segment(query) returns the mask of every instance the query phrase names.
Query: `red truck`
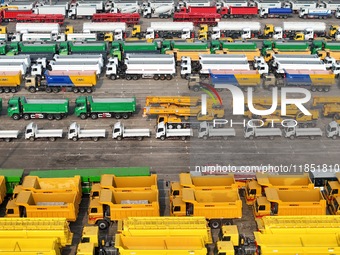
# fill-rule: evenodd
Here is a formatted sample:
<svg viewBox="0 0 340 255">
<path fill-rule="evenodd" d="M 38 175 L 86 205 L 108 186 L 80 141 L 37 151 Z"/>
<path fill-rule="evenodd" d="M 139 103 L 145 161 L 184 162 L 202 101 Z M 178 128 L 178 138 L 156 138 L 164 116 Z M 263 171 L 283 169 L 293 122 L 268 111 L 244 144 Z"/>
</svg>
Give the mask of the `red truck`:
<svg viewBox="0 0 340 255">
<path fill-rule="evenodd" d="M 63 25 L 64 21 L 64 16 L 61 14 L 21 14 L 17 16 L 17 22 L 21 22 L 40 23 L 57 23 L 61 25 Z"/>
<path fill-rule="evenodd" d="M 92 15 L 92 22 L 123 22 L 127 24 L 128 25 L 134 25 L 139 24 L 140 20 L 140 15 L 137 13 L 97 13 Z"/>
<path fill-rule="evenodd" d="M 217 13 L 174 13 L 173 20 L 175 22 L 193 22 L 195 26 L 197 26 L 201 24 L 206 24 L 210 26 L 216 26 L 217 24 L 221 19 L 221 15 Z"/>
<path fill-rule="evenodd" d="M 220 13 L 223 18 L 239 18 L 241 17 L 246 19 L 247 18 L 252 19 L 250 18 L 257 17 L 258 13 L 258 8 L 256 7 L 235 7 L 231 6 L 228 8 L 229 7 L 225 7 L 221 8 Z"/>
<path fill-rule="evenodd" d="M 192 7 L 184 8 L 186 7 L 181 8 L 180 12 L 178 13 L 199 13 L 203 14 L 210 13 L 217 13 L 217 8 L 214 6 L 207 6 L 205 7 Z"/>
<path fill-rule="evenodd" d="M 1 11 L 1 18 L 3 22 L 6 22 L 13 21 L 17 20 L 17 16 L 20 15 L 27 15 L 32 14 L 32 10 L 9 10 L 5 9 Z"/>
</svg>

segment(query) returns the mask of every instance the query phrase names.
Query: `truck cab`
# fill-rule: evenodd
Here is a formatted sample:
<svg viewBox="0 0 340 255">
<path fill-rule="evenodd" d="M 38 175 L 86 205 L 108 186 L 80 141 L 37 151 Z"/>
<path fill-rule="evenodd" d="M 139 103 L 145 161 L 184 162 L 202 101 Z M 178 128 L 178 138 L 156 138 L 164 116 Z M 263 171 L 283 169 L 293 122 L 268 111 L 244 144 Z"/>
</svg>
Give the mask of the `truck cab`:
<svg viewBox="0 0 340 255">
<path fill-rule="evenodd" d="M 277 203 L 273 203 L 273 204 L 267 200 L 267 198 L 263 196 L 259 196 L 261 197 L 256 198 L 255 202 L 253 206 L 253 212 L 255 217 L 257 218 L 265 216 L 270 216 L 273 214 L 277 214 L 278 208 L 278 207 Z"/>
<path fill-rule="evenodd" d="M 246 182 L 245 191 L 245 196 L 247 205 L 253 205 L 257 198 L 262 196 L 262 189 L 261 184 L 260 186 L 256 180 L 251 180 Z"/>
<path fill-rule="evenodd" d="M 329 203 L 336 198 L 340 196 L 339 192 L 340 190 L 340 174 L 338 173 L 336 173 L 336 176 L 338 180 L 334 181 L 327 181 L 325 185 L 324 190 L 323 189 L 324 196 L 328 203 Z"/>
<path fill-rule="evenodd" d="M 326 130 L 326 134 L 328 138 L 336 139 L 339 135 L 340 137 L 340 124 L 339 124 L 335 121 L 333 121 L 327 125 Z"/>
</svg>

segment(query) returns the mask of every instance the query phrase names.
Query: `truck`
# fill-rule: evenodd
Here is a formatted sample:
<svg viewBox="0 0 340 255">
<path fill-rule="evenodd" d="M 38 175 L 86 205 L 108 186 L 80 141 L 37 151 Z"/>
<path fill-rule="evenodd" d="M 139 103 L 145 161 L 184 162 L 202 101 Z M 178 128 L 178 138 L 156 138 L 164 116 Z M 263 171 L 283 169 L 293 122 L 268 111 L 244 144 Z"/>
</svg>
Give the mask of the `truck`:
<svg viewBox="0 0 340 255">
<path fill-rule="evenodd" d="M 297 31 L 298 32 L 304 31 L 305 35 L 307 31 L 313 32 L 313 37 L 311 37 L 311 39 L 318 36 L 321 37 L 325 37 L 326 35 L 326 23 L 324 22 L 283 22 L 283 26 L 282 28 L 284 32 L 284 35 L 289 38 L 295 36 Z M 309 40 L 309 37 L 306 38 L 306 35 L 304 40 Z"/>
<path fill-rule="evenodd" d="M 257 17 L 258 13 L 258 8 L 256 7 L 248 7 L 230 6 L 225 14 L 221 14 L 224 15 L 221 17 L 225 18 L 229 18 L 231 19 L 236 18 L 240 18 L 249 19 Z"/>
<path fill-rule="evenodd" d="M 210 70 L 210 81 L 212 85 L 213 83 L 213 87 L 219 90 L 223 90 L 224 87 L 225 89 L 225 85 L 232 85 L 243 88 L 252 88 L 256 89 L 261 83 L 261 76 L 259 72 L 255 70 L 240 70 L 234 69 L 236 70 Z"/>
<path fill-rule="evenodd" d="M 68 136 L 67 136 L 69 140 L 77 141 L 80 139 L 91 139 L 96 142 L 97 141 L 101 138 L 105 138 L 106 136 L 106 130 L 104 129 L 93 129 L 89 130 L 81 129 L 79 124 L 78 124 L 75 122 L 71 123 L 71 124 L 68 129 Z"/>
<path fill-rule="evenodd" d="M 318 8 L 312 9 L 311 7 L 310 9 L 306 8 L 301 8 L 299 11 L 299 17 L 304 19 L 311 18 L 326 19 L 331 17 L 332 16 L 332 12 L 330 9 Z"/>
<path fill-rule="evenodd" d="M 13 97 L 8 100 L 7 115 L 15 120 L 18 120 L 23 117 L 26 120 L 38 118 L 41 119 L 46 117 L 49 121 L 54 119 L 59 120 L 67 116 L 69 112 L 69 99 L 28 99 L 25 97 L 17 97 Z"/>
<path fill-rule="evenodd" d="M 33 141 L 37 139 L 42 138 L 48 139 L 48 140 L 53 142 L 54 141 L 58 138 L 62 138 L 63 130 L 61 129 L 50 129 L 46 130 L 42 129 L 38 129 L 38 127 L 36 123 L 31 122 L 31 123 L 26 126 L 25 133 L 25 139 Z"/>
<path fill-rule="evenodd" d="M 256 178 L 247 182 L 245 188 L 245 197 L 247 205 L 253 205 L 257 197 L 261 197 L 264 193 L 264 189 L 268 187 L 274 188 L 280 190 L 297 190 L 314 189 L 314 185 L 311 180 L 308 174 L 290 175 L 276 175 L 264 173 L 256 173 Z"/>
<path fill-rule="evenodd" d="M 221 38 L 228 37 L 230 37 L 234 39 L 240 38 L 245 39 L 250 39 L 258 36 L 258 35 L 261 31 L 261 27 L 260 22 L 246 22 L 248 23 L 240 22 L 232 22 L 220 21 L 222 22 L 218 22 L 217 27 L 213 27 L 212 29 L 211 38 L 213 40 L 217 40 Z"/>
<path fill-rule="evenodd" d="M 236 135 L 235 130 L 236 129 L 230 128 L 216 128 L 206 122 L 202 122 L 200 125 L 198 132 L 198 138 L 202 138 L 205 140 L 209 138 L 222 138 L 225 140 L 229 138 L 229 137 L 233 137 Z"/>
<path fill-rule="evenodd" d="M 32 14 L 32 10 L 15 10 L 3 9 L 5 10 L 1 10 L 1 15 L 2 21 L 7 22 L 11 21 L 15 21 L 16 20 L 18 15 L 27 15 Z"/>
<path fill-rule="evenodd" d="M 294 139 L 298 137 L 307 137 L 313 140 L 317 137 L 321 137 L 323 134 L 322 130 L 319 128 L 302 128 L 291 126 L 289 127 L 285 127 L 284 129 L 285 137 L 287 138 Z"/>
<path fill-rule="evenodd" d="M 123 22 L 130 26 L 134 25 L 139 24 L 140 20 L 140 14 L 136 13 L 94 13 L 92 17 L 92 22 Z"/>
<path fill-rule="evenodd" d="M 99 118 L 109 118 L 113 117 L 117 119 L 124 118 L 122 119 L 127 119 L 132 116 L 132 115 L 136 110 L 136 98 L 94 98 L 91 96 L 81 96 L 76 99 L 76 106 L 74 111 L 76 116 L 82 118 L 80 119 L 85 119 L 89 117 L 93 120 Z"/>
<path fill-rule="evenodd" d="M 300 71 L 304 72 L 304 70 L 311 70 L 315 71 L 316 70 L 326 71 L 328 69 L 327 68 L 324 62 L 318 59 L 309 59 L 307 60 L 294 60 L 296 61 L 288 60 L 281 60 L 277 62 L 277 66 L 274 70 L 275 74 L 278 76 L 283 76 L 286 72 L 286 70 L 288 70 L 293 74 L 290 70 L 297 70 L 297 74 Z"/>
<path fill-rule="evenodd" d="M 160 210 L 158 201 L 159 197 L 158 190 L 153 189 L 147 190 L 131 190 L 130 192 L 120 191 L 115 191 L 107 189 L 100 189 L 100 196 L 95 198 L 91 199 L 88 211 L 88 224 L 97 224 L 100 229 L 106 229 L 110 226 L 110 221 L 116 221 L 128 218 L 129 217 L 136 217 L 140 216 L 147 217 L 156 217 L 160 216 Z"/>
<path fill-rule="evenodd" d="M 280 128 L 265 128 L 257 127 L 248 123 L 247 123 L 246 127 L 244 131 L 244 137 L 253 140 L 251 139 L 262 137 L 268 137 L 272 140 L 276 137 L 282 137 L 282 132 Z"/>
<path fill-rule="evenodd" d="M 291 55 L 297 52 L 305 51 L 309 52 L 305 55 L 309 55 L 312 53 L 308 50 L 310 46 L 309 43 L 301 42 L 279 41 L 274 41 L 264 40 L 262 44 L 261 55 L 265 58 L 266 62 L 267 62 L 271 61 L 274 55 L 283 55 L 281 54 L 287 55 Z M 274 50 L 278 52 L 279 53 L 275 53 Z M 283 52 L 290 52 L 288 53 L 281 53 Z M 296 54 L 300 55 L 300 52 Z"/>
<path fill-rule="evenodd" d="M 53 36 L 58 34 L 61 32 L 60 27 L 61 26 L 57 23 L 49 23 L 42 25 L 38 23 L 17 23 L 15 29 L 16 32 L 19 33 L 51 33 Z"/>
<path fill-rule="evenodd" d="M 337 1 L 322 1 L 317 4 L 316 8 L 322 8 L 329 9 L 333 12 L 331 13 L 335 13 L 338 8 L 340 8 L 340 3 Z"/>
<path fill-rule="evenodd" d="M 27 15 L 18 15 L 17 18 L 17 22 L 36 23 L 58 23 L 59 25 L 63 25 L 64 23 L 64 15 L 58 14 L 29 14 Z"/>
<path fill-rule="evenodd" d="M 208 220 L 211 228 L 216 229 L 223 225 L 230 223 L 234 219 L 242 217 L 242 202 L 239 196 L 237 189 L 211 190 L 197 190 L 189 188 L 182 189 L 182 196 L 176 196 L 174 199 L 170 200 L 170 215 L 179 217 L 188 216 L 203 216 Z"/>
<path fill-rule="evenodd" d="M 59 14 L 65 16 L 66 16 L 66 6 L 64 5 L 44 5 L 42 6 L 38 6 L 37 8 L 33 9 L 33 12 L 36 14 Z"/>
<path fill-rule="evenodd" d="M 282 7 L 286 8 L 290 8 L 295 12 L 293 13 L 298 13 L 301 8 L 317 8 L 317 3 L 313 1 L 302 1 L 290 0 L 285 2 L 284 2 Z"/>
<path fill-rule="evenodd" d="M 337 139 L 337 137 L 340 137 L 340 123 L 339 123 L 340 121 L 333 121 L 329 123 L 326 128 L 326 135 L 328 138 Z"/>
<path fill-rule="evenodd" d="M 148 129 L 126 129 L 124 125 L 120 122 L 118 122 L 114 124 L 112 132 L 112 138 L 115 139 L 119 140 L 126 139 L 138 139 L 136 140 L 141 141 L 146 137 L 150 137 L 150 130 Z"/>
<path fill-rule="evenodd" d="M 73 192 L 59 193 L 56 194 L 52 193 L 35 193 L 31 191 L 20 191 L 16 198 L 9 201 L 6 207 L 6 217 L 11 218 L 54 218 L 57 214 L 59 217 L 66 218 L 68 221 L 75 222 L 79 211 L 79 205 L 77 202 L 77 194 Z"/>
<path fill-rule="evenodd" d="M 163 122 L 159 123 L 158 123 L 156 131 L 156 138 L 159 139 L 163 140 L 168 139 L 180 139 L 183 141 L 193 136 L 193 131 L 191 128 L 177 129 L 169 129 L 165 123 Z"/>
<path fill-rule="evenodd" d="M 173 21 L 176 22 L 194 22 L 192 23 L 196 26 L 203 24 L 210 26 L 216 26 L 217 24 L 221 19 L 221 15 L 218 13 L 204 13 L 206 14 L 200 13 L 179 13 L 175 12 L 173 16 Z"/>
<path fill-rule="evenodd" d="M 159 18 L 163 19 L 172 17 L 174 13 L 174 2 L 170 2 L 166 3 L 162 2 L 158 4 L 156 3 L 158 2 L 148 2 L 148 5 L 144 7 L 143 12 L 143 17 L 146 18 L 150 19 L 151 18 Z"/>
<path fill-rule="evenodd" d="M 298 61 L 302 59 L 305 60 L 316 60 L 314 59 L 320 60 L 320 59 L 317 54 L 311 55 L 302 55 L 280 54 L 274 54 L 272 57 L 271 64 L 274 68 L 275 67 L 277 66 L 277 62 L 282 61 Z"/>
<path fill-rule="evenodd" d="M 256 198 L 256 200 L 253 206 L 253 211 L 256 218 L 259 218 L 265 216 L 290 216 L 297 215 L 295 216 L 306 215 L 326 215 L 326 210 L 327 204 L 319 188 L 314 189 L 302 190 L 280 190 L 273 188 L 265 188 L 265 198 L 264 196 Z"/>
<path fill-rule="evenodd" d="M 99 62 L 102 67 L 104 66 L 104 62 L 103 55 L 101 54 L 81 54 L 63 55 L 57 55 L 57 54 L 53 56 L 53 61 L 58 62 L 77 62 L 81 61 L 86 62 Z"/>
<path fill-rule="evenodd" d="M 77 6 L 73 8 L 70 8 L 67 13 L 68 18 L 73 19 L 80 19 L 84 18 L 87 19 L 91 19 L 92 17 L 97 11 L 95 6 Z"/>
<path fill-rule="evenodd" d="M 176 38 L 187 39 L 194 38 L 194 24 L 191 22 L 175 22 L 177 23 L 171 22 L 151 22 L 149 27 L 147 28 L 145 37 L 147 38 L 145 39 L 153 39 L 157 38 L 170 39 Z"/>
<path fill-rule="evenodd" d="M 3 92 L 7 93 L 11 92 L 12 93 L 16 93 L 19 89 L 21 85 L 22 79 L 22 75 L 21 71 L 2 71 L 4 72 L 0 72 L 0 78 L 1 76 L 0 83 L 0 93 L 4 93 Z"/>
<path fill-rule="evenodd" d="M 20 131 L 18 130 L 0 130 L 0 139 L 5 141 L 8 142 L 12 141 L 13 139 L 17 139 L 19 135 Z M 0 200 L 1 202 L 1 198 Z"/>
<path fill-rule="evenodd" d="M 85 33 L 97 33 L 98 35 L 98 39 L 102 38 L 102 40 L 107 40 L 107 38 L 110 38 L 116 40 L 123 40 L 124 38 L 125 33 L 126 29 L 126 23 L 122 22 L 84 22 L 83 24 L 83 28 L 82 32 Z"/>
<path fill-rule="evenodd" d="M 262 18 L 266 19 L 267 18 L 282 18 L 286 19 L 293 16 L 293 10 L 290 8 L 261 8 L 259 12 L 259 17 Z"/>
<path fill-rule="evenodd" d="M 97 77 L 95 71 L 50 71 L 46 70 L 44 74 L 44 79 L 38 76 L 30 76 L 25 78 L 25 87 L 29 92 L 34 93 L 38 91 L 45 91 L 48 93 L 54 92 L 55 93 L 62 91 L 72 90 L 74 93 L 83 92 L 92 93 L 97 83 Z"/>
<path fill-rule="evenodd" d="M 62 61 L 55 62 L 51 61 L 49 64 L 52 74 L 55 73 L 62 76 L 65 72 L 66 73 L 73 71 L 73 75 L 77 76 L 76 74 L 77 72 L 82 73 L 88 72 L 87 76 L 92 77 L 93 72 L 97 76 L 101 75 L 102 68 L 100 63 L 95 61 L 93 62 L 81 62 L 83 61 L 75 62 L 60 62 Z M 92 87 L 95 85 L 96 81 L 91 78 L 90 79 L 92 80 L 85 80 L 83 84 L 81 84 L 85 87 Z M 69 78 L 65 77 L 66 81 L 69 83 L 68 86 L 70 85 Z M 92 82 L 91 86 L 88 82 Z M 85 92 L 84 88 L 81 89 Z"/>
</svg>

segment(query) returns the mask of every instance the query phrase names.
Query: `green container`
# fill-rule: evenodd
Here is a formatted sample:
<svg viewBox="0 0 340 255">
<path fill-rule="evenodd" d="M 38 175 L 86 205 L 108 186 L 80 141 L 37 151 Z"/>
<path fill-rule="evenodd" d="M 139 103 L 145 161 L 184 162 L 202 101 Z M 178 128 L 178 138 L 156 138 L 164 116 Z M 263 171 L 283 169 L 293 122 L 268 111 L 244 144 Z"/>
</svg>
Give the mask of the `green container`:
<svg viewBox="0 0 340 255">
<path fill-rule="evenodd" d="M 69 111 L 69 99 L 27 99 L 24 97 L 13 97 L 8 101 L 7 113 L 10 118 L 15 114 L 21 115 L 26 113 L 45 114 L 67 114 Z"/>
<path fill-rule="evenodd" d="M 73 177 L 76 175 L 80 175 L 81 177 L 82 192 L 85 194 L 89 194 L 93 183 L 100 183 L 101 175 L 106 174 L 113 174 L 118 177 L 131 176 L 150 176 L 150 167 L 115 167 L 113 168 L 94 168 L 82 169 L 60 170 L 51 170 L 35 171 L 31 171 L 29 175 L 33 176 L 37 176 L 41 178 L 54 178 Z"/>
<path fill-rule="evenodd" d="M 49 53 L 53 54 L 57 53 L 57 44 L 55 43 L 47 43 L 37 44 L 23 43 L 19 43 L 19 49 L 20 53 L 28 53 L 26 54 L 33 53 Z"/>
<path fill-rule="evenodd" d="M 133 52 L 141 52 L 156 51 L 158 50 L 158 46 L 156 42 L 151 43 L 141 42 L 127 42 L 122 44 L 122 50 L 124 53 Z"/>
<path fill-rule="evenodd" d="M 246 42 L 222 42 L 222 49 L 225 49 L 233 51 L 242 50 L 255 50 L 257 49 L 257 45 L 256 43 Z"/>
<path fill-rule="evenodd" d="M 122 114 L 127 113 L 131 114 L 136 111 L 136 98 L 94 98 L 91 96 L 81 96 L 76 99 L 75 115 L 78 117 L 84 114 L 88 116 L 92 113 L 101 114 L 107 113 L 112 115 L 116 113 Z"/>
<path fill-rule="evenodd" d="M 8 194 L 12 194 L 15 186 L 21 184 L 22 179 L 24 171 L 23 169 L 0 169 L 0 176 L 4 176 L 5 178 L 7 193 Z"/>
<path fill-rule="evenodd" d="M 195 42 L 185 42 L 169 41 L 165 41 L 162 43 L 162 47 L 161 52 L 163 55 L 166 51 L 171 50 L 202 50 L 210 48 L 208 43 L 199 41 Z"/>
<path fill-rule="evenodd" d="M 69 52 L 70 54 L 83 53 L 102 53 L 107 51 L 107 47 L 106 42 L 94 43 L 85 43 L 81 42 L 77 43 L 77 42 L 75 43 L 69 43 Z"/>
<path fill-rule="evenodd" d="M 308 43 L 296 42 L 275 42 L 273 46 L 273 48 L 275 48 L 281 51 L 288 50 L 307 50 L 309 49 L 309 45 Z"/>
<path fill-rule="evenodd" d="M 327 49 L 333 51 L 339 51 L 340 49 L 340 42 L 329 42 L 324 44 L 324 49 Z"/>
</svg>

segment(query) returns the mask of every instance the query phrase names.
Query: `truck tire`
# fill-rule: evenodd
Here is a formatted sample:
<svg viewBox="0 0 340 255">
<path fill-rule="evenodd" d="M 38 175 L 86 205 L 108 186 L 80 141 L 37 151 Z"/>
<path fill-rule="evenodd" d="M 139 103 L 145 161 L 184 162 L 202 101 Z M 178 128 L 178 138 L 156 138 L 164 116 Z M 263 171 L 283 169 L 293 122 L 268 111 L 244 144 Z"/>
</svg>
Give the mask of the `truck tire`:
<svg viewBox="0 0 340 255">
<path fill-rule="evenodd" d="M 61 120 L 62 118 L 63 117 L 59 114 L 55 114 L 57 115 L 54 115 L 54 118 L 57 120 Z"/>
<path fill-rule="evenodd" d="M 85 93 L 85 88 L 81 88 L 79 89 L 80 93 Z"/>
<path fill-rule="evenodd" d="M 270 140 L 274 140 L 274 136 L 270 136 L 269 138 Z"/>
<path fill-rule="evenodd" d="M 225 20 L 226 19 L 228 18 L 228 15 L 226 14 L 222 16 Z"/>
<path fill-rule="evenodd" d="M 172 80 L 172 75 L 166 75 L 166 80 Z"/>
<path fill-rule="evenodd" d="M 74 87 L 76 88 L 74 88 L 71 90 L 75 93 L 78 93 L 79 92 L 78 88 Z"/>
<path fill-rule="evenodd" d="M 310 140 L 314 140 L 315 138 L 315 136 L 310 136 L 310 138 L 309 136 Z"/>
<path fill-rule="evenodd" d="M 181 138 L 182 141 L 185 141 L 186 139 L 185 135 L 184 137 L 183 135 Z"/>
<path fill-rule="evenodd" d="M 53 93 L 59 93 L 59 88 L 55 87 L 52 89 Z"/>
<path fill-rule="evenodd" d="M 153 79 L 155 80 L 159 80 L 159 76 L 158 75 L 154 75 Z"/>
<path fill-rule="evenodd" d="M 109 222 L 105 220 L 99 220 L 97 223 L 99 229 L 104 230 L 108 228 L 109 226 Z"/>
<path fill-rule="evenodd" d="M 212 229 L 216 229 L 220 228 L 221 225 L 220 220 L 210 220 L 209 224 Z"/>
<path fill-rule="evenodd" d="M 254 136 L 252 135 L 248 137 L 250 138 L 248 139 L 253 140 L 254 138 Z"/>
<path fill-rule="evenodd" d="M 87 114 L 85 113 L 83 113 L 79 115 L 80 119 L 84 120 L 87 119 Z"/>
<path fill-rule="evenodd" d="M 122 139 L 121 135 L 120 137 L 119 135 L 117 138 L 118 141 L 121 141 Z"/>
<path fill-rule="evenodd" d="M 292 140 L 296 139 L 295 138 L 294 134 L 293 136 L 292 134 L 289 138 Z"/>
<path fill-rule="evenodd" d="M 336 140 L 337 138 L 336 134 L 335 136 L 334 134 L 332 137 L 333 140 Z"/>
<path fill-rule="evenodd" d="M 121 117 L 122 116 L 118 113 L 115 114 L 115 119 L 120 119 Z"/>
<path fill-rule="evenodd" d="M 78 137 L 73 137 L 72 140 L 76 142 L 77 140 L 78 142 Z"/>
<path fill-rule="evenodd" d="M 93 92 L 92 88 L 87 88 L 86 91 L 88 93 L 92 93 Z"/>
<path fill-rule="evenodd" d="M 165 80 L 165 75 L 161 74 L 163 75 L 160 75 L 160 80 Z"/>
<path fill-rule="evenodd" d="M 160 139 L 160 140 L 164 141 L 165 140 L 165 136 L 161 136 Z"/>
<path fill-rule="evenodd" d="M 13 120 L 19 120 L 20 119 L 20 115 L 16 114 L 13 114 L 12 117 Z"/>
<path fill-rule="evenodd" d="M 123 113 L 122 116 L 123 119 L 129 119 L 129 114 L 127 113 Z"/>
<path fill-rule="evenodd" d="M 10 91 L 10 89 L 9 88 L 5 88 L 4 91 L 5 93 L 9 93 Z"/>
<path fill-rule="evenodd" d="M 50 136 L 49 141 L 53 142 L 56 141 L 56 137 L 51 137 Z"/>
<path fill-rule="evenodd" d="M 319 88 L 321 87 L 317 88 L 318 93 L 319 92 L 322 92 L 323 90 L 323 88 Z"/>
<path fill-rule="evenodd" d="M 3 93 L 3 88 L 0 88 L 0 93 Z"/>
<path fill-rule="evenodd" d="M 112 80 L 116 80 L 116 75 L 112 74 L 110 76 L 111 81 Z"/>
<path fill-rule="evenodd" d="M 52 119 L 53 121 L 54 117 L 52 114 L 48 114 L 47 117 L 47 119 L 51 121 Z"/>
<path fill-rule="evenodd" d="M 193 91 L 195 92 L 199 92 L 200 91 L 200 87 L 196 85 L 193 87 Z"/>
<path fill-rule="evenodd" d="M 133 75 L 132 78 L 134 80 L 138 80 L 139 79 L 138 75 Z"/>
<path fill-rule="evenodd" d="M 30 87 L 29 90 L 30 93 L 35 93 L 36 91 L 37 90 L 33 87 Z"/>
<path fill-rule="evenodd" d="M 51 93 L 52 91 L 53 90 L 49 87 L 48 87 L 45 89 L 46 93 Z"/>
<path fill-rule="evenodd" d="M 24 120 L 30 120 L 30 115 L 28 114 L 24 114 L 23 116 Z"/>
<path fill-rule="evenodd" d="M 206 140 L 209 138 L 205 135 L 204 137 L 203 135 L 203 139 Z"/>
<path fill-rule="evenodd" d="M 15 88 L 11 88 L 11 93 L 16 93 L 17 91 L 17 89 Z"/>
<path fill-rule="evenodd" d="M 132 78 L 132 76 L 130 75 L 126 75 L 126 80 L 131 80 Z"/>
<path fill-rule="evenodd" d="M 99 139 L 99 137 L 94 137 L 91 139 L 95 142 L 97 142 Z"/>
<path fill-rule="evenodd" d="M 330 87 L 324 87 L 323 90 L 325 92 L 329 92 L 330 91 Z"/>
<path fill-rule="evenodd" d="M 32 136 L 28 139 L 31 141 L 35 141 L 35 137 Z"/>
<path fill-rule="evenodd" d="M 138 142 L 139 141 L 142 141 L 143 139 L 143 137 L 139 136 L 141 137 L 137 137 Z"/>
<path fill-rule="evenodd" d="M 5 138 L 4 141 L 6 142 L 10 142 L 11 140 L 11 138 Z"/>
<path fill-rule="evenodd" d="M 96 118 L 97 120 L 98 116 L 96 113 L 91 113 L 90 117 L 91 115 L 91 119 L 95 120 Z"/>
</svg>

